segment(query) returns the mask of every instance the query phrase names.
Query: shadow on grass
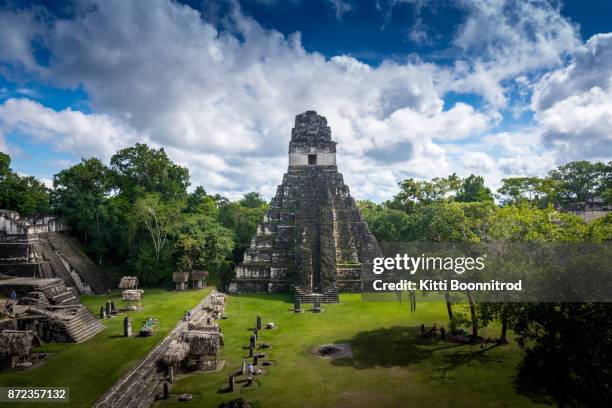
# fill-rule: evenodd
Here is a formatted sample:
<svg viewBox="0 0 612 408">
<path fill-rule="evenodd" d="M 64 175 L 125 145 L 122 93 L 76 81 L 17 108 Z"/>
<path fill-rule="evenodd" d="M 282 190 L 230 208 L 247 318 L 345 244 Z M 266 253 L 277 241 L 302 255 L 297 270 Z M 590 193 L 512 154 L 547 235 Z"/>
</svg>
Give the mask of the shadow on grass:
<svg viewBox="0 0 612 408">
<path fill-rule="evenodd" d="M 547 392 L 546 387 L 542 386 L 543 381 L 536 376 L 532 376 L 528 370 L 525 370 L 524 359 L 519 366 L 517 374 L 514 377 L 514 387 L 517 392 L 525 396 L 535 403 L 552 405 L 556 402 L 549 392 Z"/>
<path fill-rule="evenodd" d="M 333 343 L 351 343 L 353 358 L 331 360 L 331 364 L 339 366 L 349 366 L 357 368 L 361 368 L 409 366 L 433 358 L 435 353 L 442 353 L 441 367 L 435 369 L 441 377 L 445 377 L 448 372 L 470 362 L 475 361 L 482 363 L 503 363 L 488 355 L 487 352 L 499 346 L 495 345 L 481 349 L 476 346 L 461 343 L 451 343 L 436 339 L 420 337 L 420 327 L 393 326 L 389 328 L 383 328 L 357 333 L 352 339 L 338 340 Z M 441 365 L 437 357 L 435 365 Z"/>
<path fill-rule="evenodd" d="M 526 397 L 531 401 L 535 403 L 552 405 L 555 402 L 551 395 L 547 393 L 547 392 L 544 388 L 535 386 L 533 383 L 521 378 L 520 375 L 516 375 L 514 382 L 514 387 L 517 392 Z"/>
<path fill-rule="evenodd" d="M 388 328 L 382 328 L 358 333 L 351 339 L 339 340 L 334 343 L 351 343 L 353 358 L 331 360 L 332 365 L 345 366 L 350 366 L 358 368 L 408 366 L 419 362 L 430 357 L 434 353 L 432 349 L 424 346 L 432 344 L 431 340 L 421 338 L 418 334 L 420 329 L 416 327 L 395 326 Z"/>
<path fill-rule="evenodd" d="M 442 378 L 446 377 L 448 372 L 473 361 L 486 364 L 496 363 L 503 364 L 502 360 L 492 358 L 486 352 L 500 346 L 499 344 L 494 344 L 494 345 L 476 350 L 470 350 L 468 351 L 445 354 L 443 359 L 444 365 L 435 371 L 439 374 L 435 377 Z M 476 347 L 478 346 L 470 346 L 470 348 Z"/>
</svg>

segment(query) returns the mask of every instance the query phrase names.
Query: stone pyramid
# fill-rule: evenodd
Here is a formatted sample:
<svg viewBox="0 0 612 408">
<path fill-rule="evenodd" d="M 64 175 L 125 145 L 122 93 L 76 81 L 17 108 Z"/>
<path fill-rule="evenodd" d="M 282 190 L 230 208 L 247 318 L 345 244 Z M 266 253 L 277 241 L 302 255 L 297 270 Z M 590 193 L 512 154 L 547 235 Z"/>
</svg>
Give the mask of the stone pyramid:
<svg viewBox="0 0 612 408">
<path fill-rule="evenodd" d="M 265 216 L 245 253 L 243 263 L 236 268 L 236 275 L 230 286 L 230 292 L 275 292 L 294 291 L 296 296 L 306 303 L 312 302 L 316 296 L 323 302 L 338 302 L 338 290 L 357 292 L 362 291 L 361 270 L 362 263 L 381 253 L 375 239 L 362 219 L 355 201 L 351 196 L 336 165 L 336 144 L 331 137 L 331 131 L 326 119 L 312 110 L 296 116 L 289 146 L 289 166 Z"/>
</svg>

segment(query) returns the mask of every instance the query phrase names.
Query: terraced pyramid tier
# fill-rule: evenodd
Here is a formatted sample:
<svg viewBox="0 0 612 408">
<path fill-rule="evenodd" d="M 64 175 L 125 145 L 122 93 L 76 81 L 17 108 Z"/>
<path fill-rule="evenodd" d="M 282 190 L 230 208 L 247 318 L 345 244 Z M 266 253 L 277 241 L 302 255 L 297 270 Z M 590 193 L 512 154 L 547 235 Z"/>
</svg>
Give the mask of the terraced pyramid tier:
<svg viewBox="0 0 612 408">
<path fill-rule="evenodd" d="M 331 138 L 331 131 L 325 118 L 311 110 L 296 117 L 289 148 L 289 168 L 277 190 L 270 207 L 245 253 L 243 263 L 236 268 L 236 276 L 230 286 L 230 292 L 270 292 L 295 291 L 296 296 L 307 301 L 317 294 L 323 302 L 338 302 L 338 290 L 361 291 L 361 263 L 367 261 L 364 257 L 370 257 L 380 253 L 375 239 L 370 232 L 336 165 L 336 144 Z"/>
</svg>

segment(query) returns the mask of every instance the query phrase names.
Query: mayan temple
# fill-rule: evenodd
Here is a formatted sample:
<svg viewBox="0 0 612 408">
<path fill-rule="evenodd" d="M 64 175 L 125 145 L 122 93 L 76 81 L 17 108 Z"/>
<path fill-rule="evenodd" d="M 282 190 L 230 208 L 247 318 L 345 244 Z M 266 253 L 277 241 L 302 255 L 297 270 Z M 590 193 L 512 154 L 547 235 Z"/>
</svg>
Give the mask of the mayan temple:
<svg viewBox="0 0 612 408">
<path fill-rule="evenodd" d="M 316 296 L 323 302 L 329 303 L 338 302 L 338 291 L 361 291 L 361 264 L 379 251 L 376 241 L 362 218 L 355 201 L 351 196 L 336 165 L 336 144 L 331 137 L 331 131 L 326 119 L 312 110 L 296 116 L 289 146 L 289 167 L 272 201 L 269 209 L 245 253 L 243 263 L 236 268 L 236 276 L 230 285 L 230 292 L 281 292 L 295 290 L 295 296 L 305 302 L 312 302 Z"/>
</svg>

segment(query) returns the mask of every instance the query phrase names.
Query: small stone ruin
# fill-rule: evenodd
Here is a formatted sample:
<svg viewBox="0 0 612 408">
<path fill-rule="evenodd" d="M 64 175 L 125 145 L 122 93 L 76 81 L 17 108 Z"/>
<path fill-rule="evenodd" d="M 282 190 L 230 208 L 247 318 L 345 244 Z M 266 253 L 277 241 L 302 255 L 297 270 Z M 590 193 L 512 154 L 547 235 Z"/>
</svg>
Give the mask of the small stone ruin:
<svg viewBox="0 0 612 408">
<path fill-rule="evenodd" d="M 208 271 L 200 270 L 193 270 L 190 275 L 190 279 L 192 282 L 192 287 L 196 289 L 200 289 L 204 287 L 209 274 Z"/>
<path fill-rule="evenodd" d="M 224 339 L 217 322 L 215 322 L 217 314 L 214 310 L 222 310 L 225 303 L 225 295 L 214 291 L 200 310 L 195 311 L 186 323 L 185 327 L 170 344 L 166 349 L 159 363 L 173 374 L 182 371 L 208 371 L 215 370 L 221 366 L 219 358 L 224 343 Z"/>
<path fill-rule="evenodd" d="M 3 330 L 0 334 L 0 370 L 18 368 L 28 368 L 35 364 L 38 358 L 37 354 L 32 353 L 32 346 L 41 346 L 41 340 L 35 332 L 31 331 Z"/>
<path fill-rule="evenodd" d="M 184 291 L 189 278 L 189 273 L 187 272 L 177 271 L 172 274 L 172 279 L 176 286 L 176 290 L 179 291 Z"/>
</svg>

